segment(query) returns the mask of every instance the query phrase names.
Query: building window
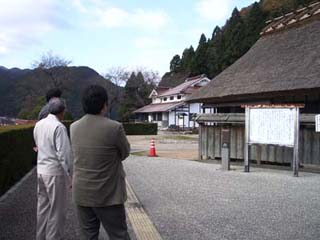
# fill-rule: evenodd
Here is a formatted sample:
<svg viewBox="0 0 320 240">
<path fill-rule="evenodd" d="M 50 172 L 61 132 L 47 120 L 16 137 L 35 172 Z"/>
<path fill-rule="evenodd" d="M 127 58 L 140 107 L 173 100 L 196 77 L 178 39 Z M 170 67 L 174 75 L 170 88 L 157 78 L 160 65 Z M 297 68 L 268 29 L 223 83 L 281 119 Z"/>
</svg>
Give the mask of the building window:
<svg viewBox="0 0 320 240">
<path fill-rule="evenodd" d="M 163 101 L 167 101 L 167 100 L 166 96 L 164 99 L 163 97 Z"/>
<path fill-rule="evenodd" d="M 178 94 L 177 99 L 181 99 L 181 95 L 179 95 Z"/>
<path fill-rule="evenodd" d="M 189 121 L 195 121 L 196 117 L 197 117 L 197 113 L 190 113 L 189 116 Z"/>
<path fill-rule="evenodd" d="M 162 112 L 156 112 L 158 113 L 153 113 L 152 116 L 153 121 L 162 121 Z"/>
<path fill-rule="evenodd" d="M 172 96 L 171 95 L 170 100 L 174 100 L 174 96 Z"/>
</svg>

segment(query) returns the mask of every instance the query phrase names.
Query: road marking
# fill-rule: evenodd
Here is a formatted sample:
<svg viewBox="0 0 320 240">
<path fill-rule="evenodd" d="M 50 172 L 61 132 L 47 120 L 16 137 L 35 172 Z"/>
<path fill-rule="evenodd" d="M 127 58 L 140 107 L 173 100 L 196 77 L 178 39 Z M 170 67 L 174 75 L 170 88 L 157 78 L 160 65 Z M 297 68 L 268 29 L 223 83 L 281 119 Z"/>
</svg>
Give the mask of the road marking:
<svg viewBox="0 0 320 240">
<path fill-rule="evenodd" d="M 144 210 L 140 202 L 134 192 L 130 184 L 126 180 L 128 199 L 126 203 L 126 209 L 128 217 L 134 232 L 136 236 L 137 240 L 162 240 L 161 236 L 152 222 Z"/>
</svg>

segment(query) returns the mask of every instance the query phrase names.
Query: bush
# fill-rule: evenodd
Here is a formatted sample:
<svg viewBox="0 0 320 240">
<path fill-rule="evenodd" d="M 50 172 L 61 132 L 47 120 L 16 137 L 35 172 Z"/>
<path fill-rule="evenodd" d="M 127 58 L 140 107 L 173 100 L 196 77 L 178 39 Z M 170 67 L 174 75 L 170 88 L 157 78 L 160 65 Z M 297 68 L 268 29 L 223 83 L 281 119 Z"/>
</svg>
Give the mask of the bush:
<svg viewBox="0 0 320 240">
<path fill-rule="evenodd" d="M 158 128 L 157 123 L 123 123 L 123 126 L 126 133 L 126 135 L 157 135 L 157 132 Z"/>
<path fill-rule="evenodd" d="M 3 194 L 12 186 L 17 182 L 36 165 L 37 161 L 37 154 L 33 150 L 34 145 L 33 134 L 34 125 L 20 125 L 18 126 L 10 126 L 0 127 L 0 196 Z M 69 127 L 72 122 L 70 121 L 63 121 L 69 132 Z"/>
<path fill-rule="evenodd" d="M 36 154 L 33 150 L 34 145 L 33 138 L 33 126 L 17 126 L 1 127 L 0 130 L 0 196 L 4 193 L 13 185 L 18 181 L 28 172 L 35 166 L 36 162 Z"/>
<path fill-rule="evenodd" d="M 17 182 L 36 165 L 37 160 L 37 156 L 33 149 L 34 145 L 33 136 L 34 125 L 20 125 L 18 126 L 10 126 L 0 127 L 0 196 L 4 194 L 7 190 Z M 157 135 L 157 124 L 147 123 L 124 123 L 123 125 L 127 135 Z M 72 122 L 70 121 L 63 121 L 69 132 L 69 127 Z"/>
</svg>

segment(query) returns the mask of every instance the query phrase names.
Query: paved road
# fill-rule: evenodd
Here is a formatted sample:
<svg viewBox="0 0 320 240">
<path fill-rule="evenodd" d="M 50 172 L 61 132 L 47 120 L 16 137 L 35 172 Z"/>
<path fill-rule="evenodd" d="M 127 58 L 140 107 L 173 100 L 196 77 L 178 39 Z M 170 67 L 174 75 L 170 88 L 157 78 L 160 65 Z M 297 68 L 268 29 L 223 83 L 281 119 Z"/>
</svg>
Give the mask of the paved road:
<svg viewBox="0 0 320 240">
<path fill-rule="evenodd" d="M 36 233 L 36 204 L 37 200 L 36 189 L 36 172 L 33 170 L 12 192 L 0 201 L 0 240 L 31 240 L 35 239 Z M 74 209 L 71 200 L 71 195 L 70 193 L 65 228 L 65 236 L 64 240 L 78 240 L 79 236 L 78 227 Z M 102 229 L 100 236 L 100 240 L 109 240 L 106 234 Z M 136 239 L 130 224 L 129 227 L 129 233 L 132 239 Z"/>
<path fill-rule="evenodd" d="M 216 239 L 259 240 L 275 239 L 288 240 L 313 240 L 320 239 L 320 175 L 315 174 L 301 173 L 299 178 L 292 177 L 292 172 L 263 169 L 252 169 L 252 173 L 245 173 L 238 166 L 234 171 L 222 172 L 219 165 L 189 161 L 131 156 L 125 163 L 128 179 L 144 207 L 164 239 L 180 240 L 212 240 Z"/>
</svg>

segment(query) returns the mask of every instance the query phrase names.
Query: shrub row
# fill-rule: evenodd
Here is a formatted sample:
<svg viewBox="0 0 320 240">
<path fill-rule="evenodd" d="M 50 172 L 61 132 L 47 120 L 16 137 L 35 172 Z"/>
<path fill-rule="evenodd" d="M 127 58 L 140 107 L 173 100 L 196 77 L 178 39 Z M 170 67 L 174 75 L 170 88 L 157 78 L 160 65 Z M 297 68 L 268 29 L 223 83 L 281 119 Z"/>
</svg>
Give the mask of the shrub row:
<svg viewBox="0 0 320 240">
<path fill-rule="evenodd" d="M 13 185 L 18 181 L 28 172 L 35 166 L 36 162 L 36 154 L 33 150 L 34 145 L 33 140 L 33 126 L 17 126 L 11 127 L 1 127 L 0 130 L 0 196 L 4 193 Z"/>
<path fill-rule="evenodd" d="M 16 126 L 0 127 L 0 196 L 3 194 L 12 186 L 17 182 L 36 165 L 36 160 L 37 156 L 33 149 L 34 145 L 33 136 L 33 125 Z M 123 123 L 124 128 L 127 135 L 157 135 L 157 124 L 143 123 Z M 71 122 L 64 122 L 69 131 Z"/>
<path fill-rule="evenodd" d="M 127 135 L 157 135 L 157 132 L 158 128 L 157 123 L 123 123 L 123 126 Z"/>
</svg>

